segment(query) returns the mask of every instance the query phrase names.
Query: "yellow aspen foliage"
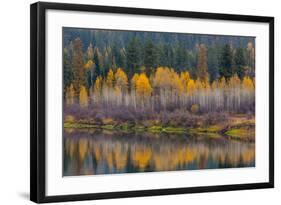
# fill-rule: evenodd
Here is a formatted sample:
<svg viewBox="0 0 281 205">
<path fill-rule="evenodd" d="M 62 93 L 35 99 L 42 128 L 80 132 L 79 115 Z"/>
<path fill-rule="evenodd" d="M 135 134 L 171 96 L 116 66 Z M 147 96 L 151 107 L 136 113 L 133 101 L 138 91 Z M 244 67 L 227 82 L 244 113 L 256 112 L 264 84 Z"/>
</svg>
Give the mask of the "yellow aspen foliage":
<svg viewBox="0 0 281 205">
<path fill-rule="evenodd" d="M 253 82 L 249 76 L 244 76 L 242 84 L 243 88 L 249 90 L 254 90 L 254 86 Z"/>
<path fill-rule="evenodd" d="M 123 92 L 127 90 L 128 83 L 128 79 L 126 73 L 120 68 L 118 68 L 115 74 L 115 86 L 117 87 Z"/>
<path fill-rule="evenodd" d="M 204 86 L 200 80 L 201 79 L 197 79 L 195 82 L 195 87 L 197 91 L 203 90 Z"/>
<path fill-rule="evenodd" d="M 196 89 L 194 80 L 192 79 L 191 78 L 188 82 L 187 87 L 187 91 L 189 95 L 192 95 L 194 93 L 195 89 Z"/>
<path fill-rule="evenodd" d="M 92 60 L 88 60 L 88 61 L 84 66 L 85 69 L 88 70 L 92 68 L 94 64 L 94 62 Z"/>
<path fill-rule="evenodd" d="M 240 79 L 236 73 L 235 75 L 230 78 L 228 84 L 229 87 L 232 88 L 239 88 L 241 83 Z"/>
<path fill-rule="evenodd" d="M 79 103 L 81 107 L 87 107 L 88 105 L 88 96 L 87 91 L 85 87 L 86 86 L 81 86 L 80 88 L 79 99 Z"/>
<path fill-rule="evenodd" d="M 102 77 L 100 76 L 98 76 L 95 82 L 94 87 L 94 93 L 96 94 L 100 94 L 102 89 Z"/>
<path fill-rule="evenodd" d="M 213 82 L 211 86 L 212 90 L 214 90 L 218 88 L 219 88 L 219 84 L 218 80 L 217 80 L 213 81 Z"/>
<path fill-rule="evenodd" d="M 178 73 L 173 70 L 166 67 L 158 67 L 155 73 L 155 75 L 153 79 L 153 86 L 160 89 L 167 89 L 172 90 L 177 93 L 180 94 L 182 93 L 184 89 L 184 85 L 182 84 L 181 79 Z"/>
<path fill-rule="evenodd" d="M 139 77 L 139 74 L 137 73 L 135 73 L 132 78 L 131 81 L 132 90 L 133 88 L 135 91 L 136 87 L 136 84 Z"/>
<path fill-rule="evenodd" d="M 179 75 L 172 69 L 170 71 L 170 81 L 172 89 L 180 95 L 183 93 L 184 87 L 182 83 Z"/>
<path fill-rule="evenodd" d="M 156 70 L 155 75 L 153 79 L 153 84 L 155 87 L 162 88 L 169 88 L 170 86 L 170 72 L 169 68 L 159 67 Z"/>
<path fill-rule="evenodd" d="M 74 88 L 72 83 L 67 89 L 66 98 L 66 104 L 69 105 L 73 105 L 74 103 L 74 101 L 75 93 Z"/>
<path fill-rule="evenodd" d="M 206 91 L 210 91 L 211 87 L 209 81 L 206 81 L 202 83 L 204 88 L 205 88 Z"/>
<path fill-rule="evenodd" d="M 222 77 L 219 81 L 219 88 L 224 89 L 226 86 L 226 81 L 224 77 Z"/>
<path fill-rule="evenodd" d="M 149 80 L 146 75 L 147 74 L 144 73 L 140 74 L 136 82 L 136 92 L 138 96 L 143 97 L 148 97 L 150 96 L 152 92 L 152 88 L 150 84 Z"/>
<path fill-rule="evenodd" d="M 114 80 L 114 74 L 112 70 L 113 69 L 110 69 L 107 74 L 106 83 L 106 85 L 110 88 L 114 87 L 113 86 Z"/>
<path fill-rule="evenodd" d="M 185 72 L 181 72 L 180 75 L 181 83 L 184 85 L 182 86 L 187 86 L 188 81 L 190 80 L 190 76 L 188 71 L 183 71 Z"/>
</svg>

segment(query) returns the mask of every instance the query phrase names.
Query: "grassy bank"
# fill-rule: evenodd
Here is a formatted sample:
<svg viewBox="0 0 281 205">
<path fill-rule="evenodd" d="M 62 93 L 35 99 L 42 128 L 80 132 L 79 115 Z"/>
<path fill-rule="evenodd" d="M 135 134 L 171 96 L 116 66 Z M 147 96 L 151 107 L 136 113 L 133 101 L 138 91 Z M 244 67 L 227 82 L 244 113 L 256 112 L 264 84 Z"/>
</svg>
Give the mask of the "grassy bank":
<svg viewBox="0 0 281 205">
<path fill-rule="evenodd" d="M 118 123 L 112 120 L 104 120 L 104 122 L 100 124 L 95 124 L 95 123 L 83 120 L 75 121 L 74 118 L 66 119 L 64 125 L 65 128 L 88 129 L 95 129 L 114 130 L 126 132 L 133 132 L 137 131 L 142 132 L 142 131 L 156 133 L 185 133 L 204 134 L 207 136 L 212 136 L 216 134 L 222 135 L 230 138 L 235 139 L 249 141 L 254 141 L 255 137 L 255 118 L 243 115 L 234 115 L 229 117 L 227 121 L 209 125 L 203 124 L 198 123 L 198 126 L 189 127 L 187 126 L 183 127 L 179 127 L 171 125 L 163 126 L 156 124 L 150 124 L 146 122 L 141 124 L 127 123 L 128 122 Z"/>
</svg>

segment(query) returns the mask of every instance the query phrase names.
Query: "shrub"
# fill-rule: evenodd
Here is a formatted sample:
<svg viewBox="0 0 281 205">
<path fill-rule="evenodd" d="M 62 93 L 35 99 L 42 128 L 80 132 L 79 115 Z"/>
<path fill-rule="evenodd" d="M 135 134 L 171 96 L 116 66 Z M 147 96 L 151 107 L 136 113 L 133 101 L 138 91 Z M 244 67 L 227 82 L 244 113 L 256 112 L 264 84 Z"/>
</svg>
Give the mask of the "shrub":
<svg viewBox="0 0 281 205">
<path fill-rule="evenodd" d="M 199 109 L 199 105 L 197 104 L 193 104 L 191 107 L 191 112 L 195 114 L 196 113 L 198 113 Z"/>
</svg>

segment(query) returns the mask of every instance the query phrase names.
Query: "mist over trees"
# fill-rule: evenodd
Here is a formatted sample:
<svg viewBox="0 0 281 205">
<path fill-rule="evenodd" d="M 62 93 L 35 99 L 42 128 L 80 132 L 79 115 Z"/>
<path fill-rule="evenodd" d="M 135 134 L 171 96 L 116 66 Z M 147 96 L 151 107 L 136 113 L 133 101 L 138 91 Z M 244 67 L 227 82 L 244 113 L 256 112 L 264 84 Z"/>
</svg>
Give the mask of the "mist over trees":
<svg viewBox="0 0 281 205">
<path fill-rule="evenodd" d="M 254 112 L 255 106 L 255 46 L 253 37 L 241 37 L 187 34 L 124 31 L 112 31 L 64 28 L 63 72 L 64 78 L 64 98 L 66 107 L 78 105 L 82 108 L 90 108 L 109 109 L 124 107 L 135 112 L 145 110 L 152 113 L 157 112 L 178 110 L 188 110 L 193 113 L 200 112 L 213 112 L 222 111 L 242 113 L 249 112 Z"/>
</svg>

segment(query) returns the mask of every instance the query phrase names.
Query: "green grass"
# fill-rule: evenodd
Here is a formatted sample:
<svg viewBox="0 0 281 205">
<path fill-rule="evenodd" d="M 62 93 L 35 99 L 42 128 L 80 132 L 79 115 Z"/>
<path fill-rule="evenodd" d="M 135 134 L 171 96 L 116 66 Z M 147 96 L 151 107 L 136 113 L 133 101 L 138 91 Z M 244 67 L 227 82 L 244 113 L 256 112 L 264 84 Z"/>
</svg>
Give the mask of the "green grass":
<svg viewBox="0 0 281 205">
<path fill-rule="evenodd" d="M 65 122 L 64 124 L 64 128 L 75 128 L 79 129 L 88 128 L 98 128 L 98 126 L 96 125 L 89 124 L 77 123 L 73 123 Z"/>
<path fill-rule="evenodd" d="M 131 123 L 121 123 L 116 125 L 110 124 L 98 125 L 87 123 L 81 122 L 65 122 L 64 125 L 65 128 L 88 129 L 94 128 L 95 129 L 114 130 L 118 130 L 124 132 L 140 132 L 163 133 L 189 133 L 203 135 L 212 138 L 216 138 L 222 134 L 229 136 L 236 139 L 254 140 L 255 133 L 254 122 L 248 120 L 243 122 L 230 124 L 226 130 L 225 125 L 220 124 L 208 126 L 207 127 L 187 128 L 167 126 L 166 127 L 157 125 L 147 126 L 141 125 L 139 124 L 135 125 Z"/>
<path fill-rule="evenodd" d="M 251 137 L 256 135 L 254 135 L 255 133 L 254 129 L 247 129 L 242 127 L 240 128 L 234 128 L 229 130 L 225 132 L 225 134 L 232 137 L 239 138 L 239 139 L 242 138 L 242 139 L 245 138 L 251 138 Z"/>
<path fill-rule="evenodd" d="M 114 125 L 104 125 L 100 126 L 102 129 L 113 130 L 115 129 Z"/>
<path fill-rule="evenodd" d="M 223 128 L 222 126 L 218 125 L 214 125 L 207 127 L 203 127 L 191 128 L 190 130 L 191 132 L 206 133 L 216 133 L 220 132 Z"/>
<path fill-rule="evenodd" d="M 162 131 L 170 133 L 182 133 L 186 132 L 186 129 L 178 127 L 166 127 L 162 129 Z"/>
</svg>

